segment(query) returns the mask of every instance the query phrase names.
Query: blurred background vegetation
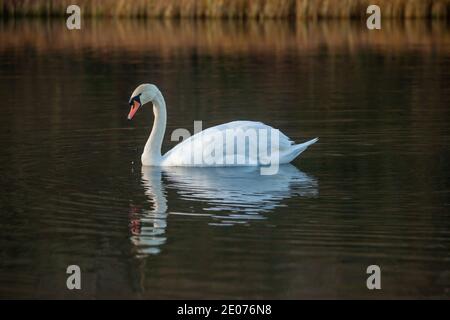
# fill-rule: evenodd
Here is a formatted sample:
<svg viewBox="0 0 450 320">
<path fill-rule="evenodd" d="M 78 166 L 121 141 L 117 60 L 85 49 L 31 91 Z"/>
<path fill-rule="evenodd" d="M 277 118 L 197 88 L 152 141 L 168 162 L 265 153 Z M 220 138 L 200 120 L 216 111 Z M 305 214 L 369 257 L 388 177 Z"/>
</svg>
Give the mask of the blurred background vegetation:
<svg viewBox="0 0 450 320">
<path fill-rule="evenodd" d="M 82 290 L 83 297 L 118 298 L 301 298 L 374 298 L 354 277 L 374 261 L 384 266 L 388 283 L 384 298 L 448 297 L 450 285 L 450 212 L 449 208 L 450 144 L 450 55 L 449 0 L 134 0 L 0 0 L 0 99 L 2 103 L 0 122 L 1 235 L 6 235 L 0 246 L 0 297 L 33 298 L 62 298 L 67 294 L 64 269 L 73 258 L 86 269 L 93 285 Z M 151 126 L 151 112 L 142 113 L 131 125 L 126 118 L 129 96 L 138 83 L 155 82 L 162 89 L 168 105 L 168 133 L 178 128 L 192 129 L 193 120 L 205 119 L 204 128 L 237 119 L 251 119 L 272 124 L 298 142 L 317 136 L 322 140 L 302 157 L 301 169 L 317 178 L 321 199 L 289 198 L 264 222 L 231 229 L 211 227 L 203 217 L 172 214 L 164 235 L 168 240 L 157 259 L 131 259 L 139 248 L 130 242 L 130 227 L 142 222 L 142 230 L 153 230 L 148 214 L 150 205 L 140 182 L 139 157 Z M 166 193 L 171 212 L 206 213 L 207 201 L 185 201 L 173 185 Z M 65 22 L 67 5 L 77 3 L 83 13 L 82 32 L 67 30 Z M 377 3 L 382 9 L 382 31 L 370 31 L 365 27 L 366 7 Z M 176 144 L 167 133 L 164 145 L 166 150 Z"/>
<path fill-rule="evenodd" d="M 127 0 L 61 0 L 57 1 L 47 0 L 0 0 L 0 16 L 61 16 L 66 14 L 66 8 L 73 3 L 81 7 L 84 16 L 95 17 L 105 16 L 110 17 L 138 17 L 161 18 L 220 18 L 243 19 L 271 19 L 282 18 L 315 19 L 330 18 L 334 19 L 359 18 L 366 16 L 366 8 L 373 3 L 382 7 L 382 18 L 398 18 L 402 19 L 419 18 L 431 19 L 432 18 L 447 19 L 450 13 L 450 0 L 251 0 L 137 0 L 133 1 Z"/>
</svg>

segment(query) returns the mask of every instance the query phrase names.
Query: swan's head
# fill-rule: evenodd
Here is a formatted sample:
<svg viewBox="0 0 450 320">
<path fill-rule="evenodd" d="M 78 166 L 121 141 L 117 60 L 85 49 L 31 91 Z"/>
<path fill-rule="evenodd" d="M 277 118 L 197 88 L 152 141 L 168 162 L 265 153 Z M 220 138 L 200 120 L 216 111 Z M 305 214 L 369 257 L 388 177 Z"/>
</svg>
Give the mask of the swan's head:
<svg viewBox="0 0 450 320">
<path fill-rule="evenodd" d="M 130 107 L 130 111 L 128 115 L 128 119 L 131 120 L 139 108 L 143 105 L 154 100 L 156 96 L 160 93 L 159 89 L 153 84 L 141 84 L 134 90 L 130 98 L 129 103 Z"/>
</svg>

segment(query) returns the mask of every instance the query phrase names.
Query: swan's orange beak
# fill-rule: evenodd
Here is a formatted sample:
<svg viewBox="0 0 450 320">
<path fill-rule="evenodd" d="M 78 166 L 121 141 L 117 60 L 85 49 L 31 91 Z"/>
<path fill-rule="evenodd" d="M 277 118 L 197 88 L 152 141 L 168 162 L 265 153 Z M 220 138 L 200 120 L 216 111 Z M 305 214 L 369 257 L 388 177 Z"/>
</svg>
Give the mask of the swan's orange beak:
<svg viewBox="0 0 450 320">
<path fill-rule="evenodd" d="M 141 105 L 138 101 L 134 100 L 133 101 L 133 105 L 132 105 L 128 115 L 128 120 L 131 120 L 134 116 L 137 111 Z"/>
</svg>

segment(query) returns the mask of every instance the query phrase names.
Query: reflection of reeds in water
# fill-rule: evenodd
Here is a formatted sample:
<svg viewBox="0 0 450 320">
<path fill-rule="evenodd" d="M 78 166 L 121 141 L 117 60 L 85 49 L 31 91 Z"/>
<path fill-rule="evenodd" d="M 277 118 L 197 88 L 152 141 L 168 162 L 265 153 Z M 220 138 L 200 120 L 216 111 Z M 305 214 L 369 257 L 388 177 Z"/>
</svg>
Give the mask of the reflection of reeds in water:
<svg viewBox="0 0 450 320">
<path fill-rule="evenodd" d="M 74 52 L 87 49 L 98 54 L 113 51 L 125 51 L 129 53 L 152 53 L 164 56 L 190 54 L 194 51 L 200 54 L 218 55 L 251 54 L 282 54 L 288 51 L 300 53 L 326 48 L 329 52 L 347 50 L 351 52 L 366 48 L 394 52 L 402 52 L 406 50 L 429 51 L 448 54 L 450 50 L 450 33 L 445 23 L 437 21 L 430 23 L 418 21 L 407 21 L 399 23 L 385 21 L 382 32 L 369 31 L 358 22 L 341 21 L 329 22 L 290 23 L 278 21 L 254 22 L 198 21 L 176 20 L 162 21 L 152 20 L 139 22 L 119 20 L 110 21 L 102 20 L 86 20 L 81 31 L 69 31 L 65 28 L 64 21 L 20 20 L 16 21 L 0 24 L 0 51 L 9 50 L 22 51 L 25 47 L 44 52 L 59 50 Z M 41 30 L 46 32 L 35 32 Z"/>
<path fill-rule="evenodd" d="M 365 17 L 367 5 L 376 4 L 382 8 L 383 17 L 398 18 L 447 18 L 449 14 L 450 0 L 250 0 L 119 0 L 79 0 L 75 2 L 81 7 L 84 16 L 147 17 L 175 17 L 218 18 L 283 18 L 291 17 L 306 18 L 336 18 Z M 68 5 L 73 4 L 73 0 L 0 0 L 0 12 L 5 15 L 28 16 L 47 16 L 51 15 L 60 16 L 65 15 L 65 11 Z"/>
</svg>

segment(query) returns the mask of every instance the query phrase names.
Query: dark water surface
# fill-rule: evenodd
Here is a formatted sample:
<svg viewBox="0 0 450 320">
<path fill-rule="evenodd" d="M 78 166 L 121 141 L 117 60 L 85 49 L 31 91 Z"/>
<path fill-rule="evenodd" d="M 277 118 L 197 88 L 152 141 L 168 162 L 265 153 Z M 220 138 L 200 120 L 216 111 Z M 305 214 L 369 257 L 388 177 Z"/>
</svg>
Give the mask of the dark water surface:
<svg viewBox="0 0 450 320">
<path fill-rule="evenodd" d="M 177 22 L 87 21 L 81 31 L 66 31 L 64 21 L 33 21 L 20 20 L 0 23 L 0 147 L 0 298 L 375 298 L 450 297 L 450 125 L 450 38 L 446 24 L 414 22 L 384 25 L 382 31 L 368 32 L 363 23 L 314 24 L 213 22 Z M 157 84 L 165 96 L 168 109 L 168 125 L 163 150 L 174 146 L 169 134 L 178 127 L 193 130 L 193 120 L 202 120 L 205 127 L 239 119 L 262 121 L 278 128 L 298 142 L 318 136 L 320 140 L 275 177 L 261 176 L 254 169 L 141 169 L 140 156 L 153 120 L 149 107 L 141 110 L 133 122 L 126 121 L 128 95 L 143 81 Z M 377 292 L 366 290 L 366 266 L 378 264 L 382 272 L 382 290 Z M 82 290 L 77 292 L 66 290 L 66 268 L 73 263 L 82 269 Z"/>
</svg>

